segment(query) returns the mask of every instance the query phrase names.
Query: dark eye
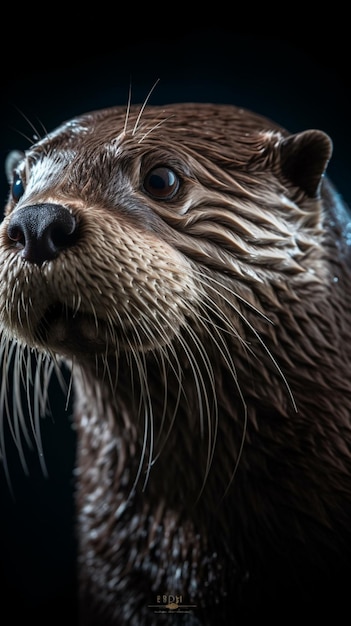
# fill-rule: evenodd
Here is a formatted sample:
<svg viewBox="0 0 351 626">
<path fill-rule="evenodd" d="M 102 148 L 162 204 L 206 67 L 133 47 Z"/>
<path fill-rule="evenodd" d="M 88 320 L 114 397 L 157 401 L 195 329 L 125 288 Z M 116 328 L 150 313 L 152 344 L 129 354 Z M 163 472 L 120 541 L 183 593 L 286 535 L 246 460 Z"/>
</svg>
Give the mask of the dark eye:
<svg viewBox="0 0 351 626">
<path fill-rule="evenodd" d="M 153 198 L 167 200 L 173 198 L 180 186 L 179 178 L 172 169 L 164 166 L 160 166 L 151 170 L 145 177 L 143 186 L 145 191 Z"/>
<path fill-rule="evenodd" d="M 19 200 L 24 193 L 25 190 L 23 182 L 18 173 L 15 172 L 14 175 L 12 183 L 11 191 L 13 199 L 16 203 Z"/>
</svg>

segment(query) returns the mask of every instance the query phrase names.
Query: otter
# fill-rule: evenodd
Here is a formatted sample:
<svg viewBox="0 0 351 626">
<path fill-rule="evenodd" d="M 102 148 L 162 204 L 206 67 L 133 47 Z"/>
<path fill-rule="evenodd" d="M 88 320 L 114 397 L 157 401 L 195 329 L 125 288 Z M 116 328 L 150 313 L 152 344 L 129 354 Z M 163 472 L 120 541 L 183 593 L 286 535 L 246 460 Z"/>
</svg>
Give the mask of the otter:
<svg viewBox="0 0 351 626">
<path fill-rule="evenodd" d="M 49 378 L 64 365 L 71 370 L 77 443 L 75 487 L 80 626 L 137 626 L 179 623 L 194 626 L 239 624 L 254 616 L 284 623 L 285 617 L 307 609 L 335 612 L 348 603 L 351 559 L 351 220 L 348 207 L 327 175 L 333 140 L 322 130 L 303 130 L 294 134 L 258 113 L 228 104 L 194 103 L 129 105 L 85 113 L 60 125 L 22 153 L 12 152 L 6 161 L 10 192 L 0 232 L 0 303 L 1 357 L 4 371 L 13 366 L 14 383 L 36 381 L 37 409 L 44 412 Z M 6 405 L 6 381 L 0 395 Z M 21 405 L 12 419 L 20 421 Z"/>
</svg>

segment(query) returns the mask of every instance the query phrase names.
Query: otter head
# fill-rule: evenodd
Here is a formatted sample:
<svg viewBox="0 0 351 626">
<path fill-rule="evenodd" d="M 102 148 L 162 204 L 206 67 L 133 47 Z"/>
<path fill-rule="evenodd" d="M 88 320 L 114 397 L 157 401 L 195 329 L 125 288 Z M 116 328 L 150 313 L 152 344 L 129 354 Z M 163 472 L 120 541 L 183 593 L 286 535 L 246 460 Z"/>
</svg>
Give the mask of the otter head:
<svg viewBox="0 0 351 626">
<path fill-rule="evenodd" d="M 143 352 L 171 344 L 186 332 L 210 335 L 222 325 L 244 345 L 252 314 L 261 321 L 274 314 L 283 294 L 292 306 L 295 288 L 303 290 L 318 283 L 323 272 L 321 241 L 323 234 L 322 181 L 331 152 L 331 141 L 322 131 L 312 130 L 292 135 L 258 115 L 230 106 L 195 104 L 183 104 L 144 108 L 131 107 L 127 114 L 122 106 L 90 113 L 69 121 L 33 145 L 25 154 L 11 153 L 6 163 L 11 190 L 0 234 L 0 323 L 6 335 L 37 349 L 77 359 L 131 349 Z"/>
</svg>

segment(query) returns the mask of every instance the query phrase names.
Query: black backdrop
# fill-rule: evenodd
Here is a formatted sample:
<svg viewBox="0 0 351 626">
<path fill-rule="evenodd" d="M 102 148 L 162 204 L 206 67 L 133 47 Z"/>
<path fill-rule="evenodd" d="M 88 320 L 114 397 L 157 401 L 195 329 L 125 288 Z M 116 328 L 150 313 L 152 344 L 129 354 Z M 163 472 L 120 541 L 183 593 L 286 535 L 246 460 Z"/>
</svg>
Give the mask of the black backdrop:
<svg viewBox="0 0 351 626">
<path fill-rule="evenodd" d="M 2 162 L 9 149 L 26 148 L 33 135 L 32 123 L 41 135 L 42 127 L 51 130 L 61 122 L 79 113 L 101 107 L 126 103 L 131 83 L 133 103 L 142 102 L 156 80 L 160 79 L 149 101 L 155 104 L 178 101 L 207 101 L 231 103 L 249 108 L 266 115 L 294 132 L 308 128 L 320 128 L 329 133 L 334 143 L 334 154 L 327 172 L 351 207 L 350 158 L 350 85 L 348 72 L 343 70 L 346 46 L 342 38 L 337 38 L 332 52 L 330 41 L 321 31 L 303 34 L 296 29 L 294 36 L 267 37 L 239 34 L 230 28 L 177 28 L 173 34 L 165 30 L 164 34 L 140 29 L 137 38 L 120 37 L 125 24 L 121 20 L 118 24 L 119 39 L 115 46 L 98 45 L 94 37 L 72 47 L 75 36 L 64 31 L 54 36 L 47 25 L 45 30 L 16 41 L 21 60 L 15 63 L 10 52 L 3 57 L 0 144 Z M 36 624 L 75 623 L 75 545 L 73 516 L 72 475 L 76 440 L 71 424 L 71 406 L 66 410 L 63 396 L 53 383 L 52 394 L 52 417 L 42 422 L 44 452 L 49 476 L 44 477 L 36 452 L 23 443 L 29 473 L 24 472 L 7 426 L 3 427 L 5 446 L 12 491 L 0 463 L 0 569 L 2 576 L 0 588 L 1 624 L 13 624 L 34 619 Z M 0 170 L 0 209 L 5 203 L 7 187 L 4 175 Z"/>
</svg>

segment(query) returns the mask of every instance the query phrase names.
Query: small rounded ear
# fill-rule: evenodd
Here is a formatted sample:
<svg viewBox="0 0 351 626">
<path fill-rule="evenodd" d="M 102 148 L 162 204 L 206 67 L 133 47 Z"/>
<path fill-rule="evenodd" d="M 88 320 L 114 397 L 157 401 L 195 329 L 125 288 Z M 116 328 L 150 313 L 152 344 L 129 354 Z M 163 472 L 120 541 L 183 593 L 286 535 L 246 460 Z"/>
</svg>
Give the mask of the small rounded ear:
<svg viewBox="0 0 351 626">
<path fill-rule="evenodd" d="M 6 156 L 5 163 L 5 171 L 8 182 L 11 183 L 13 176 L 15 170 L 20 162 L 25 156 L 23 152 L 17 150 L 13 150 Z"/>
<path fill-rule="evenodd" d="M 329 161 L 332 154 L 333 146 L 331 139 L 327 134 L 319 130 L 307 130 L 287 137 L 283 139 L 280 145 L 280 149 L 281 169 L 283 173 L 294 185 L 299 187 L 310 197 L 316 197 L 319 195 L 321 182 Z"/>
</svg>

